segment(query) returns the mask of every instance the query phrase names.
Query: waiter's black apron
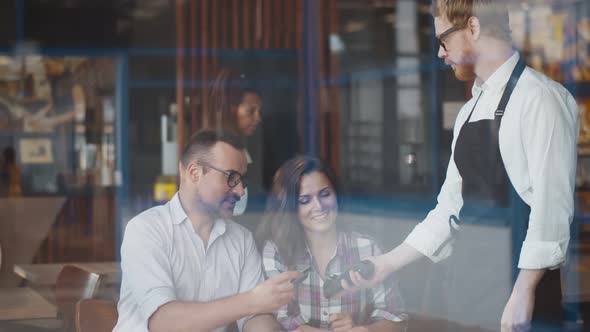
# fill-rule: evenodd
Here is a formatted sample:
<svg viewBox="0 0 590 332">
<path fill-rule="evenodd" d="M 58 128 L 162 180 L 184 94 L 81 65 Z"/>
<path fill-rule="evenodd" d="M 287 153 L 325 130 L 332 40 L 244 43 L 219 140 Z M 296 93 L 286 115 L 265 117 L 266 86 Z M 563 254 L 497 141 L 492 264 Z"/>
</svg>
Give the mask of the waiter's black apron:
<svg viewBox="0 0 590 332">
<path fill-rule="evenodd" d="M 468 118 L 461 129 L 455 145 L 454 160 L 462 179 L 462 196 L 465 203 L 464 208 L 474 201 L 493 201 L 496 206 L 509 206 L 513 213 L 510 221 L 512 230 L 512 245 L 513 257 L 512 261 L 513 275 L 513 283 L 516 276 L 518 259 L 528 224 L 530 208 L 519 196 L 510 181 L 500 154 L 499 141 L 499 130 L 504 112 L 514 89 L 525 67 L 523 62 L 519 61 L 512 73 L 499 104 L 493 120 L 481 120 L 474 122 L 469 122 L 481 95 L 480 94 Z M 562 320 L 560 275 L 559 270 L 547 271 L 537 288 L 533 318 L 534 330 L 538 330 L 540 326 L 546 326 L 559 327 Z M 482 264 L 486 259 L 482 257 Z"/>
</svg>

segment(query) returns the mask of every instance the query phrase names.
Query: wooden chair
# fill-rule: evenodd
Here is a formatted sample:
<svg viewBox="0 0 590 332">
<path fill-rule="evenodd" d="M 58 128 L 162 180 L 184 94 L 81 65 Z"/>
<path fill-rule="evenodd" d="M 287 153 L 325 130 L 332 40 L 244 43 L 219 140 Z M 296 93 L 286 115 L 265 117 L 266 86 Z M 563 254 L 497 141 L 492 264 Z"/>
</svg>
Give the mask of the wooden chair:
<svg viewBox="0 0 590 332">
<path fill-rule="evenodd" d="M 111 332 L 115 326 L 118 318 L 117 306 L 115 302 L 93 299 L 87 299 L 77 302 L 76 307 L 75 320 L 76 332 Z"/>
<path fill-rule="evenodd" d="M 71 332 L 74 325 L 76 303 L 81 300 L 94 298 L 101 283 L 102 275 L 90 272 L 71 265 L 65 265 L 61 271 L 57 279 L 55 289 L 55 298 L 58 309 L 58 312 L 63 319 L 63 330 L 67 332 Z"/>
</svg>

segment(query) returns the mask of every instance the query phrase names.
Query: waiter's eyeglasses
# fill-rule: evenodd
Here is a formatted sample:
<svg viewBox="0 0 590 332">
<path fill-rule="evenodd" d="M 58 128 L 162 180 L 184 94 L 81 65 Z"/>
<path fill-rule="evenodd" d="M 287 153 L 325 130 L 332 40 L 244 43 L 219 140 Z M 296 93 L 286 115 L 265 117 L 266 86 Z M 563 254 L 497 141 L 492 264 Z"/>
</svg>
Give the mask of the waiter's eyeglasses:
<svg viewBox="0 0 590 332">
<path fill-rule="evenodd" d="M 244 176 L 238 172 L 233 170 L 226 171 L 216 167 L 208 163 L 200 161 L 197 161 L 196 163 L 205 167 L 207 167 L 220 172 L 226 175 L 227 177 L 227 184 L 230 188 L 234 188 L 235 187 L 241 183 L 244 188 L 246 188 L 245 177 L 246 176 Z"/>
<path fill-rule="evenodd" d="M 461 30 L 466 27 L 463 26 L 454 26 L 444 31 L 439 37 L 438 35 L 437 40 L 440 48 L 441 47 L 446 51 L 444 52 L 448 52 L 446 45 L 444 42 L 444 38 L 445 39 L 451 34 L 454 32 Z"/>
</svg>

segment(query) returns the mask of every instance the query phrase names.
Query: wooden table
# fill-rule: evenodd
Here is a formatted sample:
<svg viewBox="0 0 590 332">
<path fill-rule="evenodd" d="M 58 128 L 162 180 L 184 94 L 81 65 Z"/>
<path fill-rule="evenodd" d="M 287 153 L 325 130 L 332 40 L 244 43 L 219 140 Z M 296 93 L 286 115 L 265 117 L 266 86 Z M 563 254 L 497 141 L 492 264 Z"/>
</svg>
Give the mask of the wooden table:
<svg viewBox="0 0 590 332">
<path fill-rule="evenodd" d="M 118 285 L 120 281 L 120 263 L 116 262 L 90 262 L 86 263 L 64 263 L 42 264 L 15 264 L 13 269 L 15 274 L 26 280 L 27 282 L 36 286 L 53 286 L 56 284 L 57 278 L 62 268 L 66 265 L 73 265 L 90 272 L 101 274 L 105 276 L 103 280 L 103 285 Z"/>
<path fill-rule="evenodd" d="M 50 318 L 55 318 L 57 314 L 56 306 L 53 305 L 32 289 L 25 287 L 23 288 L 0 288 L 0 321 L 7 320 L 35 319 Z"/>
</svg>

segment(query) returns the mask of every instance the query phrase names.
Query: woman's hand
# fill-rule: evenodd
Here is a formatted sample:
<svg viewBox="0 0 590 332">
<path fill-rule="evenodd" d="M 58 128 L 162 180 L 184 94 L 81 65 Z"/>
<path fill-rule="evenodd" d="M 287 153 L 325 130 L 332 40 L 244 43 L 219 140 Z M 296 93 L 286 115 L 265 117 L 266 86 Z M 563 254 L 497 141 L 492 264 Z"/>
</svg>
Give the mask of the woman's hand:
<svg viewBox="0 0 590 332">
<path fill-rule="evenodd" d="M 355 326 L 357 327 L 353 327 L 349 332 L 369 332 L 369 329 L 367 327 L 363 326 Z"/>
<path fill-rule="evenodd" d="M 349 332 L 353 329 L 354 325 L 353 324 L 352 315 L 348 313 L 340 313 L 336 314 L 330 315 L 329 320 L 330 327 L 332 331 L 339 332 Z"/>
</svg>

